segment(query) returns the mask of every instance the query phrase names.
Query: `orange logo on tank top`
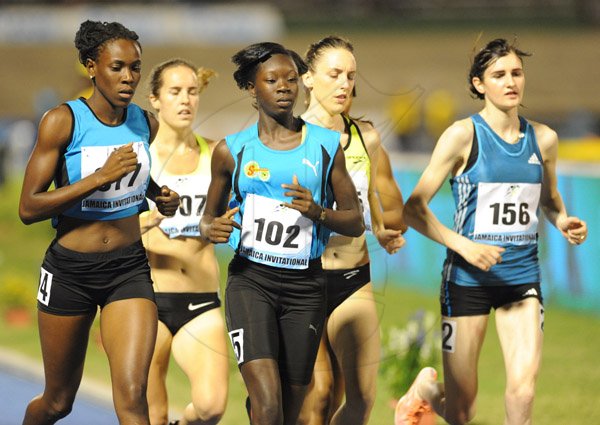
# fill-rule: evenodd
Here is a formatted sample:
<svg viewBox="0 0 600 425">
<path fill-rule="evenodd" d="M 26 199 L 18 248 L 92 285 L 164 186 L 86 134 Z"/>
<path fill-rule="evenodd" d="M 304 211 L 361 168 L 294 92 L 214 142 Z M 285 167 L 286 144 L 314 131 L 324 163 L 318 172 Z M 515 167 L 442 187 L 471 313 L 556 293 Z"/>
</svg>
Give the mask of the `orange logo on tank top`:
<svg viewBox="0 0 600 425">
<path fill-rule="evenodd" d="M 261 168 L 258 162 L 254 161 L 250 161 L 244 165 L 244 171 L 245 175 L 249 178 L 253 178 L 258 177 L 262 181 L 268 181 L 270 177 L 270 172 L 268 168 Z"/>
</svg>

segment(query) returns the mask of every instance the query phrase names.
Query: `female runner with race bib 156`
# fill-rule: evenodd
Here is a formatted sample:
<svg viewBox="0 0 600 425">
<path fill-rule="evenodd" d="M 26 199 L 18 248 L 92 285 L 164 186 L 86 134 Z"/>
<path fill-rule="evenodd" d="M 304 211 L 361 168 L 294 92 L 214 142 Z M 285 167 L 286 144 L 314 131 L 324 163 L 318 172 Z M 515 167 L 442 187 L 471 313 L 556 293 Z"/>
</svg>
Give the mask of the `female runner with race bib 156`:
<svg viewBox="0 0 600 425">
<path fill-rule="evenodd" d="M 396 424 L 419 423 L 411 420 L 420 416 L 422 424 L 431 407 L 450 424 L 463 424 L 474 418 L 477 389 L 477 365 L 491 309 L 495 309 L 496 327 L 504 359 L 506 376 L 505 403 L 505 425 L 531 424 L 535 384 L 540 363 L 543 335 L 543 309 L 538 258 L 538 205 L 543 210 L 547 218 L 571 244 L 581 244 L 587 236 L 587 224 L 576 217 L 569 216 L 557 187 L 556 167 L 558 138 L 555 132 L 545 125 L 526 120 L 517 113 L 524 91 L 523 57 L 529 55 L 503 39 L 491 40 L 474 58 L 469 75 L 470 90 L 478 98 L 484 100 L 484 107 L 480 112 L 453 124 L 442 134 L 429 163 L 405 207 L 406 222 L 419 232 L 448 248 L 440 296 L 442 315 L 444 385 L 436 383 L 436 371 L 429 367 L 422 370 L 408 393 L 399 402 L 396 413 Z M 441 224 L 427 205 L 449 174 L 456 205 L 453 231 Z"/>
</svg>

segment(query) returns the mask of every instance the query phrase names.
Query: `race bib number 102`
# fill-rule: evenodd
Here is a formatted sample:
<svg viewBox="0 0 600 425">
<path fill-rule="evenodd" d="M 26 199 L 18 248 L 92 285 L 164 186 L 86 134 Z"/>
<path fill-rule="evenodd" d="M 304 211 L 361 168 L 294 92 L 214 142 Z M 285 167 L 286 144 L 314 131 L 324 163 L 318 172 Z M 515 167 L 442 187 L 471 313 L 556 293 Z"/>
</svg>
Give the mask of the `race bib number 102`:
<svg viewBox="0 0 600 425">
<path fill-rule="evenodd" d="M 299 211 L 283 206 L 281 201 L 250 193 L 246 198 L 242 225 L 240 254 L 258 262 L 274 266 L 298 269 L 304 269 L 308 267 L 312 243 L 313 221 L 301 215 Z"/>
</svg>

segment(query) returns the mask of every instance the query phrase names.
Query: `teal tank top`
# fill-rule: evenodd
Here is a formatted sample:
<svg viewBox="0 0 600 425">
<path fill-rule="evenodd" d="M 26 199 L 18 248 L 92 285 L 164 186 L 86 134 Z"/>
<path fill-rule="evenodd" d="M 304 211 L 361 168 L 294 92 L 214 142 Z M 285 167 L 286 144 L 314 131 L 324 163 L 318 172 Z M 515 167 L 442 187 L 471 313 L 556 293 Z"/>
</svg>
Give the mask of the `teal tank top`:
<svg viewBox="0 0 600 425">
<path fill-rule="evenodd" d="M 226 143 L 234 159 L 235 166 L 232 178 L 232 198 L 229 208 L 241 207 L 234 219 L 242 225 L 242 230 L 234 229 L 228 241 L 237 254 L 255 262 L 277 267 L 295 269 L 307 269 L 310 260 L 320 258 L 331 232 L 326 227 L 303 216 L 298 211 L 283 206 L 282 202 L 291 202 L 292 198 L 284 196 L 283 184 L 291 184 L 295 174 L 300 184 L 311 191 L 315 204 L 330 208 L 334 204 L 330 181 L 334 156 L 339 148 L 340 134 L 305 122 L 306 132 L 303 144 L 290 150 L 274 150 L 264 145 L 259 139 L 257 124 L 239 133 L 226 137 Z"/>
<path fill-rule="evenodd" d="M 137 169 L 117 181 L 103 186 L 62 213 L 62 215 L 86 220 L 115 220 L 131 216 L 147 209 L 146 192 L 149 182 L 150 168 L 151 162 L 149 152 L 150 126 L 145 112 L 137 105 L 131 104 L 126 108 L 124 121 L 120 124 L 113 126 L 101 122 L 84 100 L 80 98 L 66 103 L 73 113 L 73 126 L 71 140 L 63 154 L 55 182 L 57 188 L 72 184 L 92 174 L 102 167 L 112 152 L 117 148 L 129 143 L 133 143 L 133 148 L 137 155 L 138 162 Z M 55 217 L 52 224 L 56 226 L 61 217 Z"/>
<path fill-rule="evenodd" d="M 510 144 L 501 139 L 478 113 L 471 117 L 474 125 L 474 137 L 473 148 L 477 150 L 477 156 L 471 167 L 450 181 L 456 207 L 454 219 L 454 231 L 476 242 L 501 246 L 505 248 L 502 257 L 502 262 L 493 266 L 490 271 L 485 272 L 471 265 L 453 251 L 448 250 L 443 273 L 444 279 L 460 285 L 510 285 L 540 282 L 537 245 L 538 210 L 543 176 L 542 159 L 533 128 L 524 118 L 520 117 L 521 136 L 516 144 Z"/>
</svg>

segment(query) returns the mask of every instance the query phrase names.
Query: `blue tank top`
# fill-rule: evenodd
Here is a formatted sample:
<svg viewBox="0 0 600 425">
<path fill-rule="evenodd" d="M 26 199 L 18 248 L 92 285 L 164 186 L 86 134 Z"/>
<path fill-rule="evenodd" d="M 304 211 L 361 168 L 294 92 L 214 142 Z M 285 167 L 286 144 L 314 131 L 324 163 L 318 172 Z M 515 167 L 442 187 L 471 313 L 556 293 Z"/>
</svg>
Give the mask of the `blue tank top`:
<svg viewBox="0 0 600 425">
<path fill-rule="evenodd" d="M 448 250 L 443 273 L 444 280 L 467 286 L 488 285 L 511 285 L 540 282 L 537 245 L 538 208 L 543 176 L 542 159 L 533 128 L 524 118 L 520 117 L 521 132 L 519 140 L 516 144 L 505 143 L 479 114 L 471 116 L 474 126 L 474 147 L 479 151 L 471 168 L 450 180 L 456 207 L 454 218 L 454 231 L 476 242 L 501 246 L 505 248 L 502 257 L 502 262 L 492 267 L 487 273 L 471 265 L 453 251 Z"/>
<path fill-rule="evenodd" d="M 340 134 L 305 122 L 306 135 L 302 144 L 292 150 L 274 150 L 264 145 L 259 139 L 257 124 L 239 133 L 226 137 L 226 142 L 235 162 L 232 178 L 232 198 L 229 208 L 241 207 L 234 219 L 242 225 L 242 230 L 234 229 L 228 242 L 238 255 L 245 257 L 252 261 L 276 267 L 292 269 L 307 269 L 310 260 L 320 258 L 331 232 L 326 227 L 303 216 L 296 210 L 282 206 L 282 202 L 291 202 L 292 198 L 284 196 L 283 184 L 292 184 L 293 175 L 297 176 L 300 185 L 310 190 L 316 204 L 330 208 L 333 203 L 330 179 L 334 156 L 340 145 Z"/>
<path fill-rule="evenodd" d="M 82 98 L 66 103 L 73 113 L 73 125 L 71 141 L 63 154 L 61 166 L 54 182 L 57 188 L 72 184 L 90 175 L 103 166 L 112 151 L 121 146 L 133 142 L 133 149 L 137 153 L 138 165 L 135 171 L 128 174 L 120 180 L 103 186 L 62 213 L 62 215 L 86 220 L 114 220 L 131 216 L 147 209 L 147 203 L 145 196 L 149 181 L 150 161 L 149 149 L 150 127 L 146 114 L 140 107 L 130 103 L 125 112 L 125 119 L 121 124 L 113 126 L 102 123 Z M 60 217 L 55 217 L 52 224 L 56 226 Z"/>
</svg>

